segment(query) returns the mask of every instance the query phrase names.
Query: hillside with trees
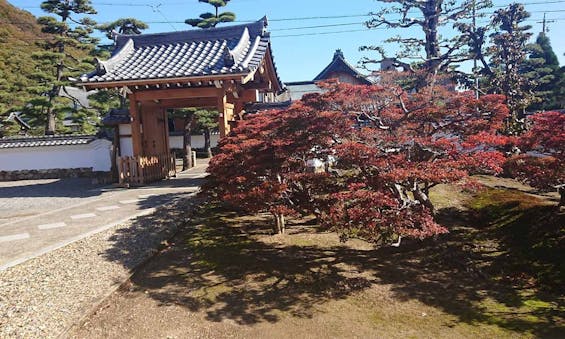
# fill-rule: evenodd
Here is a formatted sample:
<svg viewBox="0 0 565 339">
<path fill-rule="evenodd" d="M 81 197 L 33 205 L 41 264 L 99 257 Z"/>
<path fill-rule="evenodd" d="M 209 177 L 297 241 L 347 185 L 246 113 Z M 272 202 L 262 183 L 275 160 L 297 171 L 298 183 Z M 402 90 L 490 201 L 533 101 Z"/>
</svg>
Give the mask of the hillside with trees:
<svg viewBox="0 0 565 339">
<path fill-rule="evenodd" d="M 37 24 L 36 19 L 33 15 L 26 11 L 18 9 L 10 4 L 5 0 L 0 0 L 0 119 L 4 119 L 9 113 L 10 108 L 21 105 L 31 98 L 27 87 L 34 86 L 33 76 L 37 62 L 32 57 L 32 53 L 40 51 L 39 47 L 35 44 L 38 40 L 46 38 L 45 34 L 41 32 L 41 27 Z M 5 134 L 12 134 L 17 130 L 17 126 L 5 125 Z"/>
</svg>

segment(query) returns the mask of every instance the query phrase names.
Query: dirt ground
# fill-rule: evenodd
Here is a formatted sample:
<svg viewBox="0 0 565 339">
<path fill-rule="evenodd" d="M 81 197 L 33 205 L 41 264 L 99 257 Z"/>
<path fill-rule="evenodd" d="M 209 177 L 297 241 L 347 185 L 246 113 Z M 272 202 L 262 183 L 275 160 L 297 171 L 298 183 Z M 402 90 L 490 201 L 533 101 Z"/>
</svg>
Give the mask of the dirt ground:
<svg viewBox="0 0 565 339">
<path fill-rule="evenodd" d="M 360 239 L 341 243 L 335 233 L 321 232 L 308 220 L 293 220 L 286 236 L 270 235 L 270 219 L 265 216 L 243 216 L 221 206 L 210 204 L 202 207 L 170 244 L 166 244 L 160 254 L 138 271 L 134 277 L 92 314 L 68 333 L 71 338 L 468 338 L 565 337 L 565 308 L 561 280 L 563 276 L 562 257 L 564 229 L 564 213 L 554 213 L 548 201 L 514 190 L 491 189 L 472 198 L 451 188 L 441 187 L 434 193 L 438 206 L 457 204 L 461 209 L 445 208 L 441 217 L 451 230 L 450 234 L 425 241 L 407 241 L 399 248 L 385 247 L 377 249 Z M 501 229 L 518 228 L 533 223 L 545 229 L 543 234 L 522 234 L 518 240 L 500 233 Z M 523 243 L 525 236 L 531 241 L 545 241 L 546 248 L 540 255 L 531 243 Z"/>
</svg>

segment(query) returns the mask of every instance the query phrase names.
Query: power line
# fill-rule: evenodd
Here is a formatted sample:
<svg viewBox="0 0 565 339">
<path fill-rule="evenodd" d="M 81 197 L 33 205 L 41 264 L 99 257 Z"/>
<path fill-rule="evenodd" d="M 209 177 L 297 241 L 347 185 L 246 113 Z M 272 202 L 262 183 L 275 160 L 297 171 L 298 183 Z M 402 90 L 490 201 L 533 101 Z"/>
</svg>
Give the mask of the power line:
<svg viewBox="0 0 565 339">
<path fill-rule="evenodd" d="M 320 25 L 310 26 L 294 27 L 286 28 L 276 29 L 268 30 L 272 32 L 279 31 L 286 31 L 297 30 L 306 29 L 323 28 L 345 26 L 361 25 L 364 23 L 362 22 L 356 22 L 352 23 L 344 23 L 336 24 Z"/>
<path fill-rule="evenodd" d="M 369 28 L 349 30 L 342 30 L 322 32 L 309 32 L 305 33 L 289 34 L 278 35 L 276 34 L 270 36 L 273 38 L 301 37 L 321 35 L 341 34 L 345 33 L 366 32 L 377 30 L 384 30 L 389 29 L 384 27 L 379 27 L 377 28 L 373 28 L 369 29 Z M 43 38 L 30 38 L 26 39 L 22 39 L 17 41 L 48 41 L 51 39 Z M 565 17 L 557 18 L 551 19 L 557 21 L 565 21 Z M 539 19 L 528 19 L 527 21 L 534 21 Z"/>
<path fill-rule="evenodd" d="M 364 32 L 372 30 L 374 29 L 372 29 L 364 28 L 366 29 L 347 30 L 335 31 L 323 32 L 303 33 L 296 34 L 278 35 L 274 35 L 271 37 L 275 38 L 294 37 L 322 35 L 336 34 L 343 33 Z"/>
<path fill-rule="evenodd" d="M 285 28 L 275 29 L 269 30 L 272 31 L 295 30 L 299 29 L 322 28 L 327 27 L 348 26 L 362 24 L 365 22 L 362 21 L 358 22 L 342 23 L 322 25 L 308 26 L 304 26 Z M 166 20 L 166 16 L 165 18 L 166 21 L 144 21 L 145 23 L 150 24 L 170 24 L 180 23 L 184 24 L 184 21 L 176 21 Z M 35 22 L 24 22 L 8 21 L 4 21 L 0 19 L 0 23 L 9 24 L 20 25 L 35 25 Z M 561 10 L 555 10 L 535 11 L 529 13 L 556 13 L 565 12 L 565 9 Z M 543 20 L 541 19 L 530 19 L 523 20 L 526 21 L 530 21 Z M 559 18 L 551 18 L 547 20 L 562 20 Z M 173 25 L 173 29 L 177 30 L 176 29 Z"/>
<path fill-rule="evenodd" d="M 174 31 L 177 31 L 176 27 L 174 26 L 172 22 L 170 22 L 167 18 L 162 12 L 159 8 L 160 7 L 163 5 L 159 3 L 160 4 L 150 6 L 153 11 L 154 12 L 159 13 L 165 20 L 165 22 L 170 23 L 168 24 L 172 27 Z"/>
<path fill-rule="evenodd" d="M 123 3 L 93 2 L 93 6 L 123 7 L 151 7 L 156 5 L 153 3 Z M 521 4 L 526 5 L 538 5 L 549 4 L 564 3 L 565 0 L 550 0 L 548 1 L 543 1 L 521 2 Z M 183 6 L 187 4 L 186 2 L 178 2 L 176 3 L 168 3 L 160 4 L 164 7 Z M 280 19 L 270 19 L 270 21 L 298 20 L 301 20 L 305 18 L 291 18 L 289 19 L 284 18 Z M 42 7 L 38 6 L 22 6 L 18 8 L 25 9 L 38 9 Z M 309 19 L 319 19 L 332 18 L 337 16 L 331 16 L 327 17 L 322 16 L 318 17 L 306 17 Z M 491 6 L 494 8 L 502 8 L 508 6 L 508 5 L 503 5 Z M 366 16 L 366 13 L 361 15 L 342 16 L 340 17 L 345 17 Z"/>
</svg>

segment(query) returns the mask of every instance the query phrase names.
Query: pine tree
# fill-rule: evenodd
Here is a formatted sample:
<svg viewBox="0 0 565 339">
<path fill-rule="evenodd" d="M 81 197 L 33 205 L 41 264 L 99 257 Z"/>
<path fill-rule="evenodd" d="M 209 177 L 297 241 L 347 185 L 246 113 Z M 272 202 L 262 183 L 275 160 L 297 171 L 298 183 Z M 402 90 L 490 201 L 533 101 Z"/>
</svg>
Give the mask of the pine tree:
<svg viewBox="0 0 565 339">
<path fill-rule="evenodd" d="M 510 117 L 505 131 L 510 134 L 520 133 L 523 129 L 523 120 L 526 108 L 535 101 L 535 97 L 530 79 L 524 73 L 524 69 L 527 65 L 527 58 L 531 50 L 528 40 L 532 35 L 530 25 L 523 25 L 523 22 L 529 18 L 530 14 L 525 10 L 523 5 L 514 3 L 505 8 L 500 9 L 495 12 L 492 22 L 493 26 L 498 27 L 497 31 L 490 36 L 492 44 L 489 49 L 489 54 L 491 62 L 489 72 L 491 76 L 489 80 L 490 87 L 489 91 L 505 95 L 510 112 Z"/>
<path fill-rule="evenodd" d="M 561 74 L 558 59 L 553 50 L 549 38 L 541 31 L 536 40 L 536 44 L 532 47 L 532 52 L 529 57 L 529 64 L 526 70 L 526 76 L 531 79 L 534 92 L 536 98 L 536 102 L 529 106 L 529 110 L 535 111 L 544 110 L 549 110 L 559 108 L 558 100 L 559 90 L 558 85 Z"/>
<path fill-rule="evenodd" d="M 218 120 L 219 112 L 216 110 L 210 110 L 202 108 L 194 111 L 194 117 L 197 125 L 197 129 L 203 132 L 204 136 L 204 148 L 208 158 L 212 157 L 211 144 L 211 134 L 212 130 L 217 129 L 218 125 Z"/>
<path fill-rule="evenodd" d="M 106 35 L 109 40 L 114 40 L 114 32 L 121 34 L 130 35 L 141 34 L 143 30 L 150 28 L 145 22 L 138 20 L 134 18 L 121 18 L 112 22 L 101 24 L 97 26 L 97 29 L 102 32 Z"/>
<path fill-rule="evenodd" d="M 182 109 L 169 110 L 168 114 L 169 118 L 181 118 L 183 122 L 182 130 L 183 132 L 183 143 L 182 152 L 183 166 L 182 171 L 186 170 L 196 165 L 192 163 L 192 153 L 191 136 L 192 126 L 194 118 L 194 113 L 198 108 L 184 108 Z M 174 127 L 177 128 L 177 126 Z"/>
<path fill-rule="evenodd" d="M 565 66 L 564 66 L 559 69 L 558 75 L 558 79 L 556 82 L 556 86 L 555 90 L 557 102 L 556 101 L 557 108 L 561 109 L 565 109 Z"/>
<path fill-rule="evenodd" d="M 38 85 L 33 90 L 39 95 L 26 106 L 27 114 L 38 120 L 44 120 L 46 134 L 54 134 L 57 129 L 57 124 L 62 118 L 70 116 L 74 122 L 78 124 L 80 132 L 93 132 L 95 120 L 92 112 L 78 105 L 78 101 L 66 92 L 65 87 L 71 84 L 71 79 L 91 69 L 93 64 L 89 55 L 98 39 L 91 38 L 95 22 L 84 15 L 96 13 L 89 0 L 46 0 L 41 5 L 42 10 L 54 16 L 46 16 L 38 18 L 38 22 L 42 27 L 42 32 L 49 34 L 51 38 L 41 43 L 43 51 L 33 55 L 40 63 L 39 71 L 34 75 Z"/>
<path fill-rule="evenodd" d="M 232 12 L 225 12 L 219 13 L 219 8 L 227 6 L 227 4 L 232 0 L 199 0 L 199 2 L 203 2 L 212 5 L 215 9 L 215 13 L 207 12 L 200 15 L 199 18 L 193 19 L 189 19 L 185 20 L 185 23 L 194 27 L 205 28 L 203 29 L 216 27 L 217 23 L 233 22 L 237 16 Z"/>
</svg>

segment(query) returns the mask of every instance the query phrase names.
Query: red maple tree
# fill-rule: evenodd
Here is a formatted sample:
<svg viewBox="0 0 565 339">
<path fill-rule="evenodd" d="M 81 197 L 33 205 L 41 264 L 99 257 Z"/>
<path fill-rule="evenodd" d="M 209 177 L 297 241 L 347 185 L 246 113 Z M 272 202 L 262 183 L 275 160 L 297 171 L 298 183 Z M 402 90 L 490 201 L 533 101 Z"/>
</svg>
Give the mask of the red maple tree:
<svg viewBox="0 0 565 339">
<path fill-rule="evenodd" d="M 284 216 L 300 213 L 315 213 L 316 200 L 312 198 L 317 196 L 332 185 L 327 172 L 315 173 L 310 165 L 312 159 L 328 159 L 334 143 L 334 137 L 351 126 L 338 112 L 319 111 L 297 102 L 290 109 L 282 111 L 266 111 L 240 122 L 231 134 L 221 140 L 219 144 L 219 153 L 210 162 L 208 171 L 211 175 L 204 187 L 204 191 L 218 196 L 221 200 L 229 202 L 249 212 L 269 211 L 275 217 L 276 231 L 284 234 L 285 223 Z"/>
<path fill-rule="evenodd" d="M 558 112 L 545 112 L 536 114 L 531 117 L 531 128 L 524 134 L 519 139 L 517 143 L 519 148 L 525 153 L 511 157 L 505 165 L 512 176 L 530 185 L 543 191 L 556 190 L 559 192 L 560 196 L 559 206 L 565 206 L 565 114 Z"/>
<path fill-rule="evenodd" d="M 212 159 L 209 169 L 211 175 L 207 190 L 222 199 L 237 205 L 250 212 L 269 211 L 275 216 L 278 232 L 284 224 L 284 214 L 315 213 L 323 226 L 338 231 L 344 239 L 354 236 L 377 242 L 387 242 L 404 237 L 422 238 L 446 232 L 434 219 L 434 207 L 429 198 L 429 190 L 437 184 L 455 182 L 465 178 L 471 173 L 498 173 L 505 156 L 493 147 L 506 142 L 506 138 L 497 134 L 508 112 L 502 96 L 485 96 L 477 101 L 468 93 L 458 93 L 435 87 L 409 94 L 394 86 L 357 86 L 345 85 L 327 85 L 325 93 L 306 96 L 288 110 L 264 112 L 240 123 L 231 135 L 221 141 L 219 155 Z M 325 168 L 315 171 L 309 164 L 313 161 L 323 163 Z"/>
</svg>

